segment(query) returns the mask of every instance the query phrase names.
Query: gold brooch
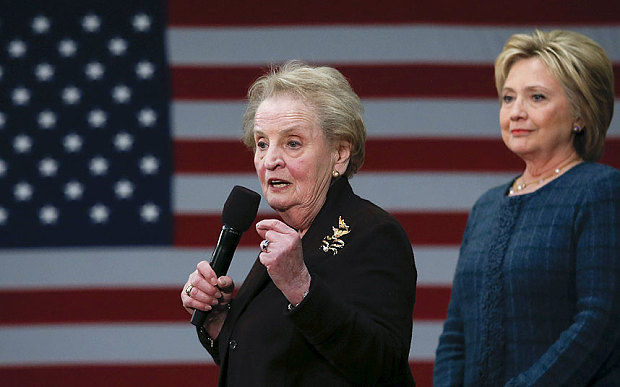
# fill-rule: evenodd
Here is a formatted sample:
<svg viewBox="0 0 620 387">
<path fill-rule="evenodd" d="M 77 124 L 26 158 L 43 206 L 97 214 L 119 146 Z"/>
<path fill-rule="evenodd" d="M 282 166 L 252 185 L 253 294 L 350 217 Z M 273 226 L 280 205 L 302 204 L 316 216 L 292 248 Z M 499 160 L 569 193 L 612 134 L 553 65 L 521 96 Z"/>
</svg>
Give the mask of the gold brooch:
<svg viewBox="0 0 620 387">
<path fill-rule="evenodd" d="M 345 244 L 340 238 L 350 232 L 349 227 L 340 216 L 339 221 L 338 228 L 332 227 L 333 231 L 333 235 L 331 236 L 328 235 L 323 239 L 321 247 L 325 253 L 332 251 L 333 255 L 337 255 L 339 249 L 343 248 Z"/>
</svg>

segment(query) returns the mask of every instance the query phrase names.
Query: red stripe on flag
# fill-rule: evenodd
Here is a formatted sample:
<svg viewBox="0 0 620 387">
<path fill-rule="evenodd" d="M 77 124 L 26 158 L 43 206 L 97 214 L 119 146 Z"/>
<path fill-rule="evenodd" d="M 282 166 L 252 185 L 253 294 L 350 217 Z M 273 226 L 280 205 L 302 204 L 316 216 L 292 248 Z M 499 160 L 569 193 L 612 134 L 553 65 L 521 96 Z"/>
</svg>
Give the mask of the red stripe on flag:
<svg viewBox="0 0 620 387">
<path fill-rule="evenodd" d="M 468 212 L 458 213 L 427 212 L 423 213 L 392 213 L 401 224 L 406 232 L 410 240 L 414 246 L 433 245 L 456 246 L 460 245 L 465 228 L 468 216 Z"/>
<path fill-rule="evenodd" d="M 416 298 L 413 315 L 414 321 L 425 320 L 438 320 L 442 321 L 446 319 L 451 293 L 451 286 L 427 286 L 418 285 L 416 292 Z M 437 264 L 442 265 L 439 261 Z"/>
<path fill-rule="evenodd" d="M 431 245 L 459 245 L 464 231 L 468 215 L 466 212 L 435 212 L 413 213 L 402 213 L 394 212 L 393 214 L 401 224 L 407 233 L 414 246 Z M 222 227 L 221 216 L 208 214 L 178 214 L 174 216 L 175 226 L 174 245 L 180 247 L 213 247 L 220 233 Z M 257 250 L 261 240 L 258 234 L 254 232 L 247 232 L 242 235 L 239 245 L 244 246 L 256 246 Z M 266 218 L 259 215 L 257 221 Z M 249 229 L 254 230 L 254 224 Z"/>
<path fill-rule="evenodd" d="M 61 365 L 11 366 L 0 366 L 0 379 L 5 386 L 43 386 L 76 387 L 80 386 L 99 387 L 133 387 L 137 386 L 164 387 L 185 385 L 216 386 L 219 370 L 215 364 L 168 364 L 134 365 L 117 364 L 113 365 L 83 364 L 76 365 L 65 364 Z"/>
<path fill-rule="evenodd" d="M 164 323 L 189 322 L 190 316 L 181 305 L 180 295 L 182 290 L 180 283 L 178 288 L 152 288 L 146 289 L 124 288 L 72 289 L 12 290 L 0 291 L 0 307 L 3 312 L 0 316 L 0 325 L 43 324 L 88 323 L 134 323 L 153 322 Z M 449 286 L 418 286 L 414 316 L 415 320 L 445 320 L 451 290 Z M 33 310 L 32 305 L 38 305 Z"/>
<path fill-rule="evenodd" d="M 409 364 L 416 383 L 416 387 L 432 387 L 433 385 L 432 381 L 433 377 L 434 362 L 430 361 L 410 361 Z M 415 345 L 415 342 L 412 344 Z"/>
<path fill-rule="evenodd" d="M 255 173 L 252 150 L 248 148 L 239 140 L 180 140 L 176 139 L 173 144 L 174 150 L 174 167 L 176 173 L 188 173 L 192 174 L 215 173 Z"/>
<path fill-rule="evenodd" d="M 253 82 L 260 76 L 265 73 L 266 68 L 256 67 L 219 67 L 177 66 L 172 66 L 170 70 L 172 82 L 172 97 L 176 100 L 239 100 L 245 98 L 248 89 Z"/>
<path fill-rule="evenodd" d="M 361 170 L 368 171 L 472 171 L 476 172 L 485 171 L 517 171 L 523 167 L 523 162 L 508 150 L 501 139 L 464 139 L 444 138 L 440 139 L 414 138 L 405 138 L 401 139 L 373 139 L 367 140 L 365 162 Z"/>
<path fill-rule="evenodd" d="M 379 97 L 472 98 L 496 98 L 492 66 L 480 65 L 419 64 L 367 65 L 334 65 L 348 78 L 354 90 L 361 98 Z M 250 67 L 172 66 L 171 71 L 173 100 L 240 100 L 245 98 L 248 87 L 265 72 L 265 68 Z"/>
<path fill-rule="evenodd" d="M 334 64 L 349 80 L 353 88 L 361 98 L 400 98 L 409 97 L 432 98 L 497 98 L 494 82 L 493 67 L 489 65 L 429 64 L 340 65 Z M 260 76 L 265 73 L 266 68 L 253 67 L 172 66 L 171 71 L 173 100 L 240 100 L 245 99 L 248 87 Z M 614 65 L 616 97 L 620 97 L 620 65 Z"/>
<path fill-rule="evenodd" d="M 16 291 L 12 290 L 0 291 L 0 306 L 4 312 L 0 315 L 0 324 L 35 324 L 125 322 L 160 322 L 189 321 L 190 316 L 181 305 L 180 299 L 181 289 L 161 288 L 137 289 L 113 288 L 81 289 L 53 289 Z"/>
<path fill-rule="evenodd" d="M 124 364 L 108 365 L 91 365 L 87 364 L 73 365 L 0 366 L 0 380 L 7 386 L 17 386 L 80 387 L 86 384 L 90 387 L 108 387 L 112 385 L 116 387 L 126 387 L 145 386 L 156 387 L 189 386 L 198 384 L 202 386 L 216 386 L 218 377 L 219 369 L 215 364 L 168 364 L 138 365 L 128 365 Z M 432 381 L 433 363 L 429 361 L 410 361 L 409 364 L 418 387 L 432 387 Z"/>
<path fill-rule="evenodd" d="M 168 0 L 169 24 L 177 26 L 186 26 L 289 25 L 296 24 L 307 25 L 330 24 L 397 24 L 401 23 L 466 24 L 520 24 L 617 24 L 620 20 L 620 7 L 617 2 L 605 0 L 559 2 L 551 1 L 523 0 L 519 2 L 485 2 L 483 6 L 472 9 L 471 3 L 456 0 L 439 2 L 429 1 L 391 0 L 388 5 L 382 2 L 358 1 L 353 8 L 350 1 L 340 0 L 322 0 L 295 3 L 295 11 L 291 13 L 291 3 L 285 0 L 273 0 L 266 2 L 247 0 L 236 1 L 234 8 L 225 2 L 206 2 L 199 0 Z"/>
<path fill-rule="evenodd" d="M 222 221 L 220 215 L 192 214 L 178 214 L 174 216 L 174 245 L 178 247 L 214 247 L 222 228 Z M 258 246 L 261 241 L 259 235 L 255 232 L 244 232 L 239 243 L 240 246 L 256 246 L 258 253 Z M 250 230 L 255 230 L 255 223 L 264 218 L 259 216 L 254 223 L 250 226 Z"/>
<path fill-rule="evenodd" d="M 484 172 L 521 171 L 524 166 L 523 162 L 508 150 L 501 139 L 468 138 L 464 139 L 444 138 L 403 138 L 383 139 L 373 138 L 366 141 L 366 160 L 362 168 L 363 172 L 384 171 L 400 172 L 405 171 L 457 171 Z M 238 140 L 174 140 L 175 172 L 184 174 L 231 173 L 254 173 L 252 152 Z M 620 138 L 608 138 L 605 145 L 605 155 L 600 162 L 620 169 Z"/>
</svg>

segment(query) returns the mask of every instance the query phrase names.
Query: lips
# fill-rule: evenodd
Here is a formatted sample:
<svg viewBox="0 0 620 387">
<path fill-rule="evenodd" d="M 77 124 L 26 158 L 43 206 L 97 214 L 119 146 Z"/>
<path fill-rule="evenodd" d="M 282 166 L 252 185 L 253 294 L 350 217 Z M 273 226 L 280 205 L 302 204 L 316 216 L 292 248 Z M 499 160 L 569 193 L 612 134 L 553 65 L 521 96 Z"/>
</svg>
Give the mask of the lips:
<svg viewBox="0 0 620 387">
<path fill-rule="evenodd" d="M 532 130 L 517 128 L 515 129 L 511 129 L 510 132 L 513 135 L 522 135 L 527 134 L 531 132 L 532 132 Z"/>
<path fill-rule="evenodd" d="M 291 183 L 285 180 L 277 179 L 270 179 L 268 180 L 268 184 L 270 187 L 277 188 L 282 188 L 287 186 L 291 184 Z"/>
</svg>

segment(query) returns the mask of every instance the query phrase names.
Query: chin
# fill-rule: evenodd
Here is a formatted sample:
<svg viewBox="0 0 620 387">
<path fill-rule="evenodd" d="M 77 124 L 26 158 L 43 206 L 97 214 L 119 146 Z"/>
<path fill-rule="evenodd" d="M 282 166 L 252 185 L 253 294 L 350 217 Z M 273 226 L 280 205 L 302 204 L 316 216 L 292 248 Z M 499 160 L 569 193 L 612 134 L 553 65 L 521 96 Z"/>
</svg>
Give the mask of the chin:
<svg viewBox="0 0 620 387">
<path fill-rule="evenodd" d="M 267 202 L 271 208 L 278 212 L 283 212 L 287 208 L 286 206 L 286 202 L 285 200 L 277 199 L 270 197 L 266 197 Z"/>
<path fill-rule="evenodd" d="M 527 141 L 521 141 L 520 139 L 516 139 L 512 138 L 507 145 L 506 143 L 508 149 L 512 152 L 518 155 L 523 154 L 525 154 L 531 152 L 532 150 L 531 144 L 528 144 Z"/>
</svg>

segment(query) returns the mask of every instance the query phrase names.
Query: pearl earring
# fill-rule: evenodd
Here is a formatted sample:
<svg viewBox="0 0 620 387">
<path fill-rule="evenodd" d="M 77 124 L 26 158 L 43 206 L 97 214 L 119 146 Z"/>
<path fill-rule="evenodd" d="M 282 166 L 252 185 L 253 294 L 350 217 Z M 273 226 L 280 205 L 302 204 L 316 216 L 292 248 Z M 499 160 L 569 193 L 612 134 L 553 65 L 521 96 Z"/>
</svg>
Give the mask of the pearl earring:
<svg viewBox="0 0 620 387">
<path fill-rule="evenodd" d="M 577 125 L 575 125 L 572 130 L 574 134 L 575 133 L 579 133 L 581 130 L 581 128 Z"/>
<path fill-rule="evenodd" d="M 332 175 L 335 179 L 336 178 L 340 176 L 340 172 L 336 171 L 338 170 L 334 170 L 332 171 Z"/>
</svg>

